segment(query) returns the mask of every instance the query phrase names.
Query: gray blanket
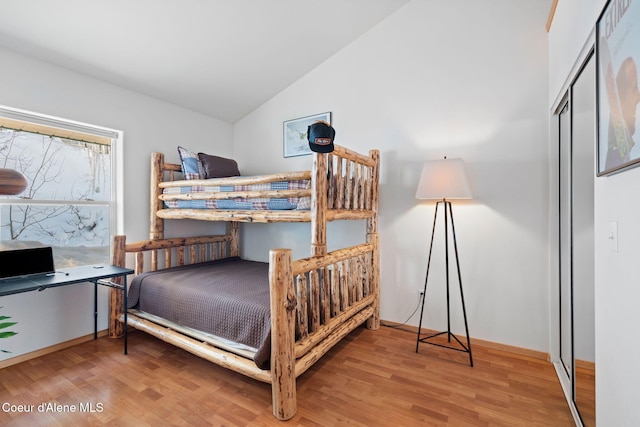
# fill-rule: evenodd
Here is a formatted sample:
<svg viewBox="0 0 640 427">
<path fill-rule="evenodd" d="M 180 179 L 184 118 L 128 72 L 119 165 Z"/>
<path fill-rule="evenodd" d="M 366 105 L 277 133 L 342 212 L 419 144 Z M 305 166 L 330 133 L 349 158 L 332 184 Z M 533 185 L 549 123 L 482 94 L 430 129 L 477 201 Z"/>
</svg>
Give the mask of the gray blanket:
<svg viewBox="0 0 640 427">
<path fill-rule="evenodd" d="M 231 258 L 221 260 L 178 267 L 138 275 L 133 279 L 128 296 L 128 308 L 135 308 L 181 325 L 247 345 L 257 349 L 254 359 L 255 364 L 262 369 L 269 369 L 270 345 L 270 310 L 268 272 L 268 264 L 243 260 L 239 258 Z"/>
</svg>

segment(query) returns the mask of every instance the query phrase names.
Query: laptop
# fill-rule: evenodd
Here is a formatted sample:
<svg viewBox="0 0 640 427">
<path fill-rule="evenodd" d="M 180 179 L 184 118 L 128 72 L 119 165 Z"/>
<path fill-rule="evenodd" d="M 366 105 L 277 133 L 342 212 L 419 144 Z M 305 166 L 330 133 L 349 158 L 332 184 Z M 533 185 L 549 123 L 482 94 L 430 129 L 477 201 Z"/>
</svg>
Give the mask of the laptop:
<svg viewBox="0 0 640 427">
<path fill-rule="evenodd" d="M 0 251 L 0 281 L 8 280 L 12 279 L 51 274 L 55 273 L 52 249 L 51 247 L 40 247 L 15 250 Z"/>
</svg>

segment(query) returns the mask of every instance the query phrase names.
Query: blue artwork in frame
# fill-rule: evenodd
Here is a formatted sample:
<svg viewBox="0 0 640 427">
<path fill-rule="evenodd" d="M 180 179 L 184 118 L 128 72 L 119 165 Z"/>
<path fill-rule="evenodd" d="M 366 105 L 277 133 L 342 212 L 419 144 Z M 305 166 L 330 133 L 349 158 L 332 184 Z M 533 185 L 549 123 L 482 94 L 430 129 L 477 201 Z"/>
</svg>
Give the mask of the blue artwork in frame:
<svg viewBox="0 0 640 427">
<path fill-rule="evenodd" d="M 638 85 L 638 74 L 640 55 L 640 3 L 629 0 L 609 0 L 606 5 L 596 24 L 597 88 L 597 175 L 601 176 L 621 171 L 640 164 L 640 144 L 636 144 L 634 140 L 637 124 L 636 112 L 640 99 L 640 89 Z"/>
</svg>

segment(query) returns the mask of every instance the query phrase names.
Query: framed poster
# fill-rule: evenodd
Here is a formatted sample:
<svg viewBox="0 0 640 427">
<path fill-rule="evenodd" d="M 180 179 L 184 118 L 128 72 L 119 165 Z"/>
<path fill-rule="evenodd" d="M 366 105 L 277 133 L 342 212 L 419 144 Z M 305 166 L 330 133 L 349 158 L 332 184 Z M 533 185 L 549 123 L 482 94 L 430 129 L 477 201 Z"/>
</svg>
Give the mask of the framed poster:
<svg viewBox="0 0 640 427">
<path fill-rule="evenodd" d="M 307 127 L 317 121 L 325 121 L 331 125 L 331 113 L 329 112 L 323 113 L 304 117 L 286 121 L 283 124 L 283 134 L 284 158 L 289 157 L 307 155 L 312 153 L 309 147 L 307 136 Z"/>
<path fill-rule="evenodd" d="M 640 144 L 636 144 L 634 140 L 637 124 L 636 110 L 640 101 L 640 90 L 638 86 L 638 68 L 640 60 L 640 3 L 629 0 L 609 0 L 606 5 L 596 24 L 597 92 L 597 175 L 601 176 L 620 171 L 640 164 Z"/>
</svg>

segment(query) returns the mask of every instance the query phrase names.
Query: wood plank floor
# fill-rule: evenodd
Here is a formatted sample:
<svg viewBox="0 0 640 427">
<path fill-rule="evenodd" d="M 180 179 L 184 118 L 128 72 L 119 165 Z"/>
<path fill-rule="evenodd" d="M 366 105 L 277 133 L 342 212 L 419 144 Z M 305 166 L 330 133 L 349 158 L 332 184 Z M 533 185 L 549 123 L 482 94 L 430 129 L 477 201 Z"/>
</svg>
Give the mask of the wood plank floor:
<svg viewBox="0 0 640 427">
<path fill-rule="evenodd" d="M 468 367 L 468 355 L 428 345 L 421 345 L 419 354 L 415 354 L 415 334 L 383 326 L 378 332 L 360 328 L 349 335 L 298 380 L 298 413 L 287 423 L 275 421 L 271 413 L 270 386 L 218 367 L 139 331 L 130 333 L 128 357 L 122 354 L 122 341 L 104 338 L 88 342 L 0 370 L 0 426 L 89 426 L 100 425 L 123 426 L 266 426 L 277 425 L 300 426 L 445 426 L 573 426 L 573 421 L 552 365 L 544 360 L 480 346 L 474 345 L 474 368 Z M 61 412 L 37 412 L 40 403 L 51 404 L 43 409 L 54 410 L 53 404 L 66 405 Z M 7 405 L 33 405 L 34 412 L 18 412 Z M 77 412 L 70 412 L 74 404 Z"/>
</svg>

